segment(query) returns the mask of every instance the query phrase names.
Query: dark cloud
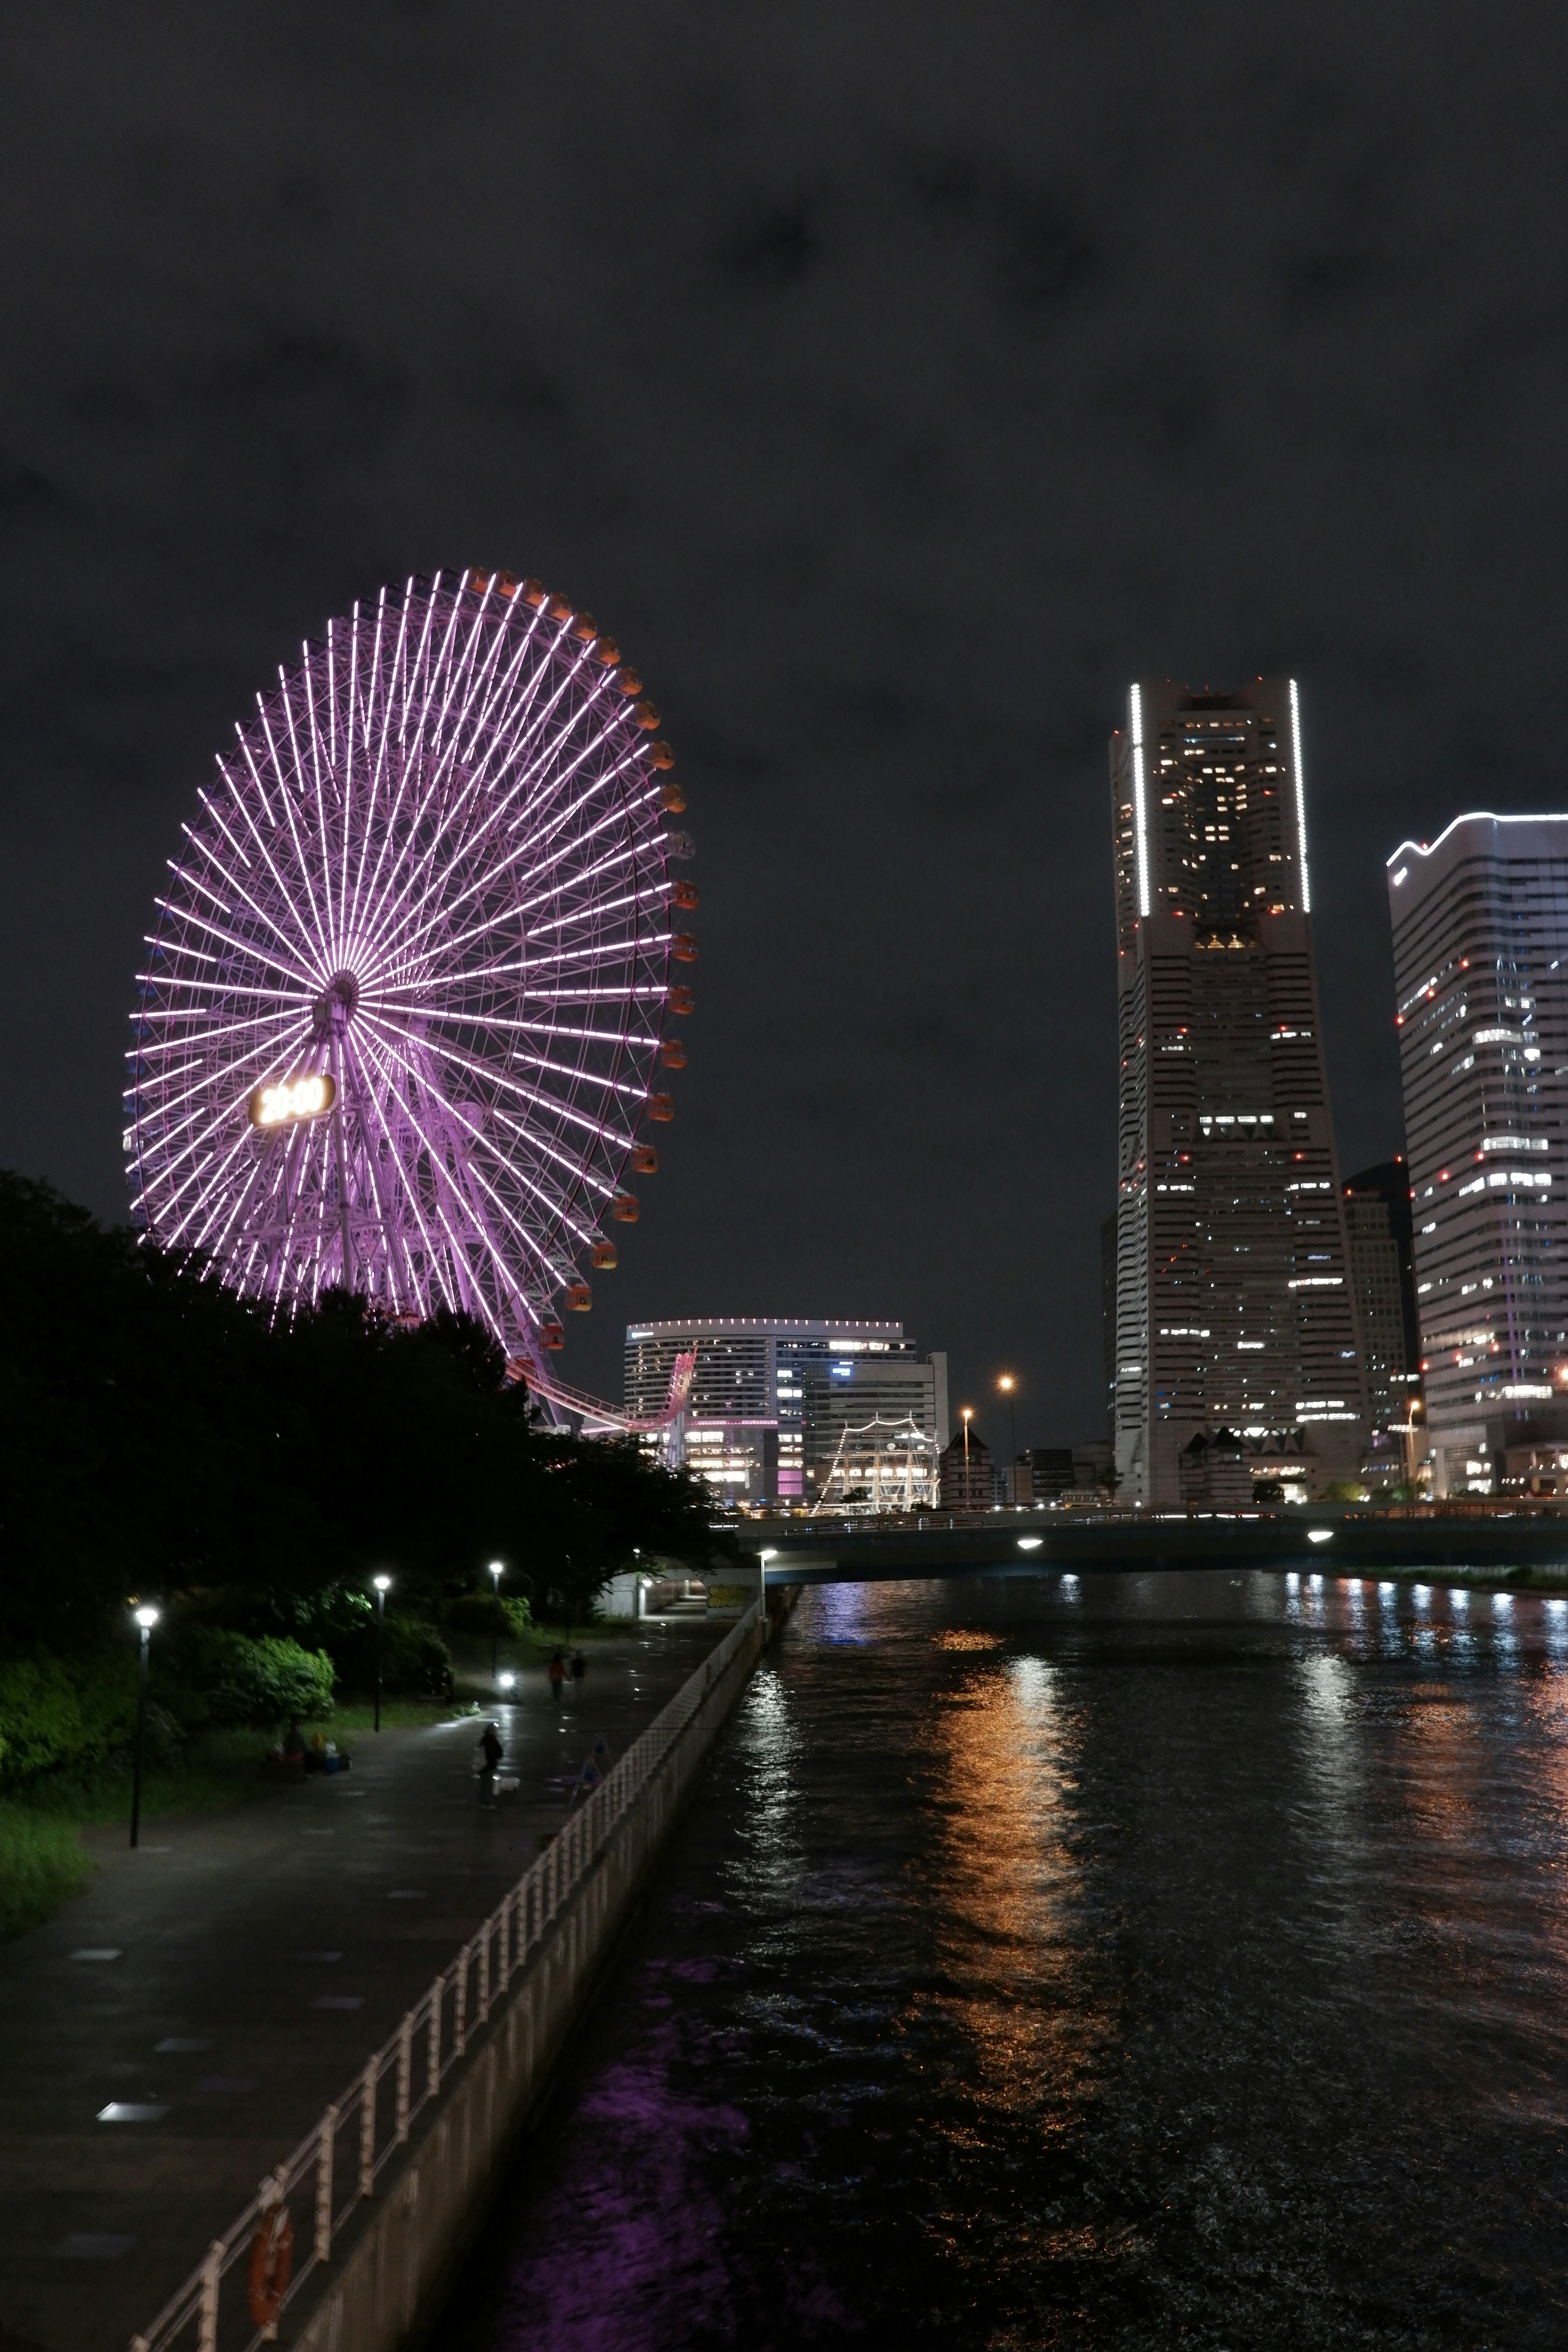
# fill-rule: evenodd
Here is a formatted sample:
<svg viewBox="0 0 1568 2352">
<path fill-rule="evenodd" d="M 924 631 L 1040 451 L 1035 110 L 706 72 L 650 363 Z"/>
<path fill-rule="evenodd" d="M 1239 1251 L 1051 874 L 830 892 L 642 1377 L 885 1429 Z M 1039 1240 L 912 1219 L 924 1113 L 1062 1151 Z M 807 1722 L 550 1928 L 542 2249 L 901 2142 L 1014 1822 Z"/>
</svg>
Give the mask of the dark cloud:
<svg viewBox="0 0 1568 2352">
<path fill-rule="evenodd" d="M 1105 739 L 1139 670 L 1217 681 L 1289 667 L 1303 680 L 1323 997 L 1343 1159 L 1380 1158 L 1399 1140 L 1382 858 L 1468 804 L 1555 803 L 1568 467 L 1561 428 L 1568 316 L 1564 22 L 1542 5 L 1113 5 L 735 9 L 610 5 L 587 16 L 499 5 L 121 10 L 68 0 L 13 26 L 0 108 L 8 236 L 0 257 L 0 828 L 9 912 L 0 1156 L 119 1210 L 118 1055 L 151 898 L 212 754 L 300 639 L 385 578 L 475 561 L 535 572 L 588 603 L 647 675 L 680 756 L 700 854 L 698 1006 L 660 1178 L 570 1369 L 612 1388 L 626 1314 L 687 1309 L 898 1313 L 953 1353 L 960 1389 L 1011 1360 L 1042 1438 L 1086 1433 L 1098 1412 L 1098 1221 L 1111 1199 L 1115 1067 Z"/>
</svg>

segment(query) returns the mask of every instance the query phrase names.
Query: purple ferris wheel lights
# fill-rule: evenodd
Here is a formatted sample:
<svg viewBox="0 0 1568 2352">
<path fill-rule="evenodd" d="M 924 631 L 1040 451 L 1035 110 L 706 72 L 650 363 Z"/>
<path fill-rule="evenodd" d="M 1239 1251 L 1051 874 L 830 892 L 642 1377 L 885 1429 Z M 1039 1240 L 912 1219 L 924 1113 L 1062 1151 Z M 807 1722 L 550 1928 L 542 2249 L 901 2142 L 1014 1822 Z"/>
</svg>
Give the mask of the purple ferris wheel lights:
<svg viewBox="0 0 1568 2352">
<path fill-rule="evenodd" d="M 560 598 L 478 573 L 412 582 L 334 622 L 258 704 L 200 802 L 158 906 L 129 1058 L 127 1149 L 134 1213 L 157 1243 L 203 1252 L 226 1284 L 284 1307 L 342 1285 L 402 1315 L 461 1308 L 482 1320 L 510 1354 L 531 1360 L 560 1341 L 556 1300 L 586 1301 L 578 1262 L 598 1251 L 657 1091 L 673 939 L 668 858 L 690 848 L 663 833 L 668 746 L 647 741 L 649 709 L 615 647 Z"/>
</svg>

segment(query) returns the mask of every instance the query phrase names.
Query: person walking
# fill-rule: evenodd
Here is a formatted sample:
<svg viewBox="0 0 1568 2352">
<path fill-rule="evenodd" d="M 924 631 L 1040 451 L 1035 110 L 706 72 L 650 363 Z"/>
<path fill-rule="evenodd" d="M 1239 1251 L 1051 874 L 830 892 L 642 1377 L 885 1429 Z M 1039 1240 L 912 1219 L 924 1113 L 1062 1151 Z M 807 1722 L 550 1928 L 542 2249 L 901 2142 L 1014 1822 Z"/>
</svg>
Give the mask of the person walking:
<svg viewBox="0 0 1568 2352">
<path fill-rule="evenodd" d="M 492 1721 L 486 1725 L 479 1744 L 481 1759 L 479 1777 L 479 1801 L 482 1807 L 493 1806 L 495 1799 L 495 1780 L 504 1751 L 497 1725 Z"/>
<path fill-rule="evenodd" d="M 548 1671 L 552 1694 L 558 1704 L 562 1699 L 565 1680 L 565 1667 L 560 1653 L 556 1651 L 552 1654 Z"/>
<path fill-rule="evenodd" d="M 579 1646 L 574 1652 L 570 1662 L 571 1675 L 574 1684 L 580 1685 L 585 1676 L 586 1660 Z"/>
</svg>

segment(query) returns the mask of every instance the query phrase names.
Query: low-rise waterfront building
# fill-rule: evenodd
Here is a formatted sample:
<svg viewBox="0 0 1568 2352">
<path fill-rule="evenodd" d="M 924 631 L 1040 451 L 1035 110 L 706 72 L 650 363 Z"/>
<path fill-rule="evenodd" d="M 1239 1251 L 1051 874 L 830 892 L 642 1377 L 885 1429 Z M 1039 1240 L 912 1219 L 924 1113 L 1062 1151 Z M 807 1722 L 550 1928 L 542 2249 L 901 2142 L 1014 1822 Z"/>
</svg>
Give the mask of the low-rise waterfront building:
<svg viewBox="0 0 1568 2352">
<path fill-rule="evenodd" d="M 810 1508 L 819 1496 L 846 1429 L 878 1419 L 895 1424 L 908 1420 L 935 1445 L 946 1432 L 948 1408 L 946 1358 L 941 1351 L 923 1355 L 898 1321 L 821 1318 L 710 1318 L 659 1320 L 627 1327 L 624 1395 L 628 1412 L 651 1417 L 665 1403 L 678 1355 L 694 1352 L 695 1363 L 688 1403 L 665 1441 L 668 1458 L 702 1476 L 721 1498 L 741 1507 Z"/>
</svg>

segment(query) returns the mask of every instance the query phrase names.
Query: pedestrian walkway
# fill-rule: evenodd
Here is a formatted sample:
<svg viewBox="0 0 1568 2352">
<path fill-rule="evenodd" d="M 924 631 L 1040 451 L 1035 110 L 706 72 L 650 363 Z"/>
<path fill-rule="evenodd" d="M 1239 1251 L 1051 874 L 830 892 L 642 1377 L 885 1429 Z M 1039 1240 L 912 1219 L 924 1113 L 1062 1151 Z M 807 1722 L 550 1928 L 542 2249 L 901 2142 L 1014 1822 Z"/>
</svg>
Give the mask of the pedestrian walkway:
<svg viewBox="0 0 1568 2352">
<path fill-rule="evenodd" d="M 535 1856 L 596 1737 L 617 1757 L 649 1723 L 726 1627 L 660 1625 L 590 1647 L 586 1679 L 553 1701 L 542 1667 L 493 1710 L 520 1791 L 482 1810 L 474 1771 L 482 1719 L 358 1736 L 350 1772 L 267 1789 L 223 1811 L 151 1821 L 137 1853 L 121 1844 L 123 1830 L 90 1833 L 102 1867 L 92 1885 L 47 1926 L 0 1949 L 0 2352 L 120 2352 L 145 2323 Z"/>
</svg>

